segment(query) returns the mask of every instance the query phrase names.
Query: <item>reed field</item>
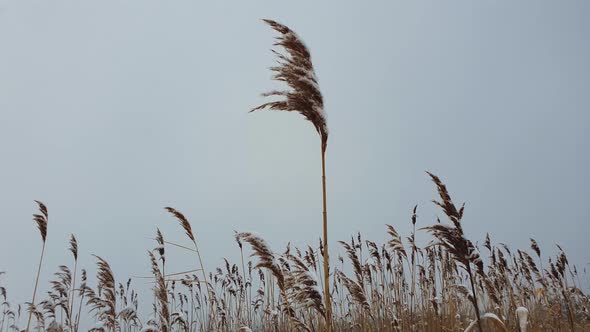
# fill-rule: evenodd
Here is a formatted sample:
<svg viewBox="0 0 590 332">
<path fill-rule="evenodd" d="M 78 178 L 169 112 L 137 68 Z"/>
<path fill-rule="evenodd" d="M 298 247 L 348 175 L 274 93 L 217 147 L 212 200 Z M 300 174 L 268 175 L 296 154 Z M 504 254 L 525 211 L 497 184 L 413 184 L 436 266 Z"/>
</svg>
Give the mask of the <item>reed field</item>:
<svg viewBox="0 0 590 332">
<path fill-rule="evenodd" d="M 318 150 L 321 154 L 322 233 L 310 238 L 307 247 L 271 248 L 262 234 L 236 231 L 234 242 L 223 245 L 233 246 L 241 259 L 237 261 L 224 260 L 225 264 L 213 270 L 206 269 L 206 259 L 218 259 L 214 253 L 201 251 L 197 230 L 202 226 L 190 220 L 199 216 L 187 216 L 172 207 L 166 207 L 171 222 L 176 222 L 187 238 L 169 238 L 155 228 L 153 247 L 137 249 L 146 251 L 146 261 L 151 262 L 150 293 L 138 293 L 135 289 L 138 280 L 121 278 L 101 256 L 95 256 L 97 275 L 90 275 L 78 263 L 78 242 L 73 234 L 66 249 L 72 256 L 54 272 L 50 285 L 39 285 L 40 274 L 44 272 L 45 243 L 52 240 L 47 231 L 52 227 L 50 208 L 39 200 L 33 218 L 41 236 L 38 262 L 22 262 L 36 267 L 37 274 L 32 278 L 30 302 L 12 303 L 10 290 L 4 287 L 0 271 L 0 294 L 1 300 L 0 331 L 192 331 L 522 331 L 590 331 L 590 299 L 583 289 L 581 280 L 587 277 L 586 272 L 568 261 L 567 253 L 557 245 L 553 252 L 542 252 L 538 243 L 531 238 L 529 248 L 511 248 L 486 234 L 470 240 L 463 231 L 464 205 L 455 203 L 441 178 L 427 171 L 425 176 L 433 182 L 433 204 L 439 207 L 442 218 L 435 220 L 418 220 L 418 206 L 408 218 L 413 228 L 410 234 L 400 234 L 396 224 L 382 225 L 388 236 L 386 243 L 377 243 L 359 233 L 338 241 L 328 240 L 329 228 L 327 197 L 326 154 L 328 150 L 328 129 L 323 100 L 309 50 L 298 35 L 288 27 L 272 20 L 264 20 L 278 35 L 275 45 L 276 65 L 271 68 L 274 79 L 286 85 L 286 90 L 272 91 L 263 94 L 269 101 L 253 109 L 296 112 L 312 123 L 319 136 Z M 188 271 L 169 271 L 166 253 L 171 246 L 195 256 L 187 265 L 193 268 Z M 428 244 L 421 247 L 416 242 L 416 234 L 429 239 Z M 139 297 L 151 307 L 140 306 Z"/>
<path fill-rule="evenodd" d="M 530 248 L 512 249 L 486 236 L 481 249 L 463 235 L 461 221 L 464 208 L 455 206 L 441 179 L 430 174 L 440 196 L 434 203 L 440 206 L 447 220 L 437 220 L 430 226 L 416 229 L 416 210 L 408 219 L 414 226 L 414 231 L 406 237 L 398 233 L 393 225 L 384 225 L 389 237 L 386 243 L 375 243 L 358 233 L 339 243 L 342 255 L 331 261 L 329 298 L 333 309 L 331 318 L 333 331 L 477 331 L 480 327 L 476 323 L 479 315 L 482 331 L 590 331 L 590 299 L 581 289 L 580 281 L 584 274 L 568 262 L 567 254 L 558 247 L 552 255 L 541 252 L 536 241 L 530 238 Z M 188 218 L 174 208 L 167 208 L 171 215 L 170 219 L 179 223 L 192 246 L 181 245 L 182 239 L 168 241 L 157 229 L 153 248 L 147 248 L 146 260 L 152 262 L 153 294 L 138 294 L 133 287 L 136 280 L 118 280 L 106 260 L 96 255 L 97 276 L 88 276 L 85 270 L 77 267 L 78 243 L 72 234 L 68 249 L 73 257 L 54 273 L 47 295 L 37 294 L 33 302 L 22 304 L 10 303 L 10 291 L 0 286 L 3 304 L 0 322 L 2 331 L 25 331 L 30 316 L 29 331 L 322 331 L 326 329 L 323 264 L 324 250 L 322 243 L 302 248 L 290 247 L 272 250 L 261 235 L 243 232 L 235 234 L 235 242 L 226 244 L 235 247 L 243 259 L 236 262 L 228 262 L 212 271 L 202 270 L 198 241 Z M 194 254 L 195 270 L 179 273 L 166 270 L 166 252 L 172 246 Z M 47 229 L 51 224 L 47 207 L 39 201 L 39 212 L 34 215 L 44 243 Z M 419 247 L 413 242 L 417 231 L 431 234 L 432 241 L 425 247 Z M 153 303 L 150 310 L 137 306 L 140 295 Z M 85 326 L 80 325 L 81 319 L 95 323 Z"/>
</svg>

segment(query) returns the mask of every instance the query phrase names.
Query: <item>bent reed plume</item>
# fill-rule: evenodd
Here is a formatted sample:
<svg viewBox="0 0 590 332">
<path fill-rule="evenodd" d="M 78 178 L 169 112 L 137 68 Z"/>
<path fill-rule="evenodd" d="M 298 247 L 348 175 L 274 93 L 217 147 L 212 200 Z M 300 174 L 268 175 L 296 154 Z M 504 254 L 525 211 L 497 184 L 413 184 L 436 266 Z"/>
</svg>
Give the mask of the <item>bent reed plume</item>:
<svg viewBox="0 0 590 332">
<path fill-rule="evenodd" d="M 39 208 L 40 214 L 33 214 L 33 220 L 35 221 L 40 233 L 42 241 L 42 246 L 40 258 L 38 265 L 37 272 L 33 294 L 32 299 L 29 305 L 29 315 L 26 330 L 26 332 L 29 332 L 30 325 L 35 306 L 35 301 L 38 285 L 41 269 L 45 251 L 48 223 L 48 211 L 46 205 L 39 201 L 35 200 Z"/>
<path fill-rule="evenodd" d="M 325 291 L 324 295 L 326 315 L 326 330 L 331 332 L 331 304 L 329 290 L 330 279 L 327 210 L 325 160 L 328 136 L 328 131 L 323 100 L 311 58 L 311 54 L 301 38 L 290 28 L 273 20 L 265 19 L 266 23 L 279 34 L 274 45 L 282 47 L 286 54 L 272 50 L 278 59 L 278 65 L 269 69 L 274 72 L 273 79 L 287 84 L 289 90 L 275 90 L 261 94 L 265 97 L 280 97 L 280 99 L 262 104 L 251 111 L 266 109 L 281 111 L 298 112 L 311 122 L 320 136 L 321 146 L 322 192 L 323 214 L 323 231 L 322 235 L 324 247 L 323 263 Z"/>
</svg>

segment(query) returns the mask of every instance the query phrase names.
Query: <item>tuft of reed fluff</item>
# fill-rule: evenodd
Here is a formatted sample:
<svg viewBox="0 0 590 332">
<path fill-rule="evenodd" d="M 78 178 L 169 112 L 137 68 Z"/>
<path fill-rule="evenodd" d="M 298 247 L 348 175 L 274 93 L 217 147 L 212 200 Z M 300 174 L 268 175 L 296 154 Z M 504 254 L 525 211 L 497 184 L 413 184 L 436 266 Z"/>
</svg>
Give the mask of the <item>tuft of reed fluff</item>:
<svg viewBox="0 0 590 332">
<path fill-rule="evenodd" d="M 194 235 L 192 231 L 192 228 L 188 220 L 182 213 L 171 207 L 166 207 L 165 209 L 173 215 L 178 220 L 185 231 L 187 236 L 194 242 L 196 241 Z"/>
<path fill-rule="evenodd" d="M 45 204 L 39 201 L 36 200 L 34 201 L 38 204 L 39 210 L 41 214 L 34 214 L 33 216 L 33 220 L 35 221 L 38 228 L 40 232 L 42 239 L 42 240 L 45 244 L 47 235 L 48 216 L 48 212 L 47 208 Z"/>
<path fill-rule="evenodd" d="M 467 269 L 470 263 L 476 266 L 478 273 L 483 274 L 483 263 L 480 257 L 479 252 L 472 242 L 465 237 L 461 223 L 464 207 L 457 209 L 452 200 L 444 184 L 437 176 L 431 173 L 427 172 L 433 181 L 437 186 L 441 201 L 432 201 L 437 205 L 442 208 L 444 212 L 452 222 L 453 226 L 438 224 L 423 228 L 431 232 L 439 240 L 439 244 L 447 248 L 452 255 Z"/>
<path fill-rule="evenodd" d="M 70 234 L 69 245 L 70 245 L 69 250 L 72 254 L 74 258 L 74 260 L 77 260 L 78 258 L 78 246 L 76 238 L 73 234 Z"/>
<path fill-rule="evenodd" d="M 314 271 L 310 269 L 300 257 L 286 253 L 285 255 L 292 264 L 290 265 L 291 269 L 287 279 L 287 286 L 293 294 L 292 298 L 304 308 L 312 308 L 323 317 L 325 317 L 325 312 L 324 301 L 317 277 Z"/>
<path fill-rule="evenodd" d="M 368 301 L 367 296 L 364 289 L 363 284 L 359 284 L 358 281 L 353 280 L 349 278 L 341 271 L 337 271 L 337 275 L 347 289 L 352 298 L 355 303 L 359 305 L 368 313 L 370 313 L 370 305 Z"/>
<path fill-rule="evenodd" d="M 255 268 L 265 268 L 272 272 L 277 281 L 278 287 L 283 291 L 285 291 L 285 277 L 281 266 L 266 241 L 259 236 L 249 232 L 241 232 L 236 235 L 236 237 L 251 245 L 254 252 L 252 255 L 258 257 L 259 261 L 255 266 Z"/>
<path fill-rule="evenodd" d="M 241 239 L 252 246 L 254 253 L 251 255 L 258 257 L 259 261 L 255 267 L 256 268 L 264 268 L 270 271 L 276 279 L 277 285 L 283 297 L 286 307 L 287 316 L 288 316 L 290 324 L 290 331 L 294 331 L 294 325 L 297 325 L 297 319 L 290 307 L 286 284 L 286 278 L 280 261 L 275 256 L 266 241 L 259 236 L 248 232 L 237 233 L 236 237 Z M 282 264 L 285 264 L 284 259 Z"/>
<path fill-rule="evenodd" d="M 97 310 L 96 317 L 107 329 L 114 330 L 118 328 L 117 316 L 116 312 L 117 306 L 116 302 L 117 294 L 114 274 L 108 262 L 99 256 L 95 255 L 94 256 L 97 260 L 97 277 L 98 285 L 102 298 L 98 297 L 94 297 L 94 303 Z"/>
<path fill-rule="evenodd" d="M 437 187 L 441 201 L 434 200 L 433 203 L 440 207 L 452 222 L 452 226 L 439 223 L 428 227 L 422 228 L 431 232 L 434 237 L 438 239 L 438 245 L 445 247 L 448 251 L 458 262 L 462 264 L 468 274 L 472 289 L 473 296 L 470 299 L 474 307 L 477 318 L 478 329 L 483 332 L 481 324 L 479 305 L 477 299 L 475 282 L 471 267 L 471 263 L 475 266 L 477 274 L 484 276 L 483 262 L 480 257 L 478 249 L 474 246 L 472 242 L 465 237 L 461 223 L 464 209 L 464 205 L 459 209 L 457 209 L 450 196 L 445 184 L 441 181 L 439 177 L 429 172 L 427 172 Z"/>
<path fill-rule="evenodd" d="M 286 54 L 282 54 L 274 50 L 271 51 L 278 57 L 278 65 L 270 68 L 274 74 L 272 79 L 287 83 L 289 90 L 275 90 L 264 93 L 263 97 L 283 97 L 279 100 L 267 102 L 254 108 L 251 112 L 263 109 L 298 112 L 314 125 L 321 138 L 324 152 L 327 144 L 328 131 L 322 95 L 320 91 L 318 81 L 313 66 L 310 52 L 302 40 L 296 33 L 286 26 L 273 20 L 266 19 L 262 20 L 280 34 L 277 38 L 275 45 L 283 48 Z"/>
<path fill-rule="evenodd" d="M 152 269 L 155 279 L 154 293 L 156 298 L 158 302 L 158 314 L 160 322 L 159 327 L 161 332 L 166 332 L 170 331 L 170 316 L 168 306 L 168 299 L 167 288 L 165 284 L 164 278 L 160 270 L 156 259 L 154 255 L 151 251 L 148 251 Z"/>
</svg>

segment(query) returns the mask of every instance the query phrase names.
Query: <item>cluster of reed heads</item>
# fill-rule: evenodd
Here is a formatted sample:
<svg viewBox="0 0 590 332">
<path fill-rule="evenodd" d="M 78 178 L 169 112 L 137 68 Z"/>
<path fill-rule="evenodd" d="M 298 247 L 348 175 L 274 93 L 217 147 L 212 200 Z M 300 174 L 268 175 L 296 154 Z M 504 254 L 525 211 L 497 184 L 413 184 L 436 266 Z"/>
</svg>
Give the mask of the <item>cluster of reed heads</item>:
<svg viewBox="0 0 590 332">
<path fill-rule="evenodd" d="M 412 232 L 405 240 L 392 225 L 386 225 L 388 240 L 380 244 L 363 238 L 359 232 L 348 241 L 338 241 L 340 248 L 336 263 L 330 267 L 328 253 L 325 162 L 328 133 L 322 98 L 307 47 L 291 29 L 274 21 L 264 20 L 280 34 L 275 45 L 285 48 L 286 54 L 275 52 L 280 62 L 273 68 L 274 79 L 285 82 L 290 89 L 286 91 L 271 91 L 263 96 L 281 98 L 261 105 L 253 110 L 266 109 L 299 112 L 314 125 L 321 138 L 323 208 L 323 232 L 318 244 L 300 248 L 290 246 L 275 252 L 260 235 L 248 232 L 235 232 L 235 241 L 241 260 L 235 264 L 224 258 L 224 265 L 207 272 L 189 218 L 170 206 L 166 209 L 181 226 L 190 242 L 189 246 L 165 240 L 160 230 L 156 230 L 155 245 L 147 254 L 151 266 L 153 294 L 141 294 L 152 300 L 151 310 L 141 310 L 131 279 L 118 282 L 107 260 L 96 255 L 97 273 L 93 287 L 84 268 L 78 268 L 78 242 L 73 234 L 68 247 L 73 259 L 71 266 L 60 265 L 42 301 L 37 299 L 39 276 L 41 272 L 49 219 L 48 208 L 38 201 L 39 212 L 34 218 L 42 237 L 42 248 L 31 302 L 17 306 L 8 302 L 6 289 L 0 286 L 0 295 L 3 299 L 0 321 L 0 331 L 151 331 L 483 331 L 590 331 L 590 299 L 582 290 L 579 271 L 575 265 L 570 265 L 566 254 L 559 245 L 555 257 L 543 256 L 536 240 L 530 239 L 530 250 L 512 250 L 505 244 L 494 244 L 488 233 L 481 248 L 466 237 L 462 224 L 464 207 L 455 205 L 445 185 L 435 174 L 427 173 L 438 190 L 439 199 L 434 201 L 448 220 L 437 219 L 432 225 L 418 228 L 417 207 L 411 213 Z M 173 246 L 195 254 L 195 270 L 171 273 L 166 272 L 166 251 Z M 416 234 L 427 234 L 431 240 L 427 246 L 419 247 L 416 242 Z"/>
<path fill-rule="evenodd" d="M 465 237 L 462 226 L 463 207 L 458 208 L 453 202 L 445 186 L 437 176 L 430 174 L 441 197 L 434 203 L 440 206 L 448 221 L 437 220 L 433 225 L 419 228 L 416 207 L 411 214 L 412 233 L 404 239 L 392 225 L 385 225 L 389 238 L 383 243 L 377 244 L 356 234 L 347 241 L 339 241 L 341 255 L 329 272 L 329 294 L 333 309 L 331 317 L 326 315 L 323 275 L 324 248 L 321 238 L 318 245 L 299 248 L 288 246 L 283 250 L 275 252 L 260 235 L 247 232 L 235 232 L 235 244 L 242 260 L 233 264 L 224 257 L 224 264 L 212 271 L 206 271 L 200 255 L 197 238 L 187 217 L 173 208 L 166 208 L 183 229 L 192 246 L 166 241 L 160 231 L 156 230 L 154 247 L 146 253 L 152 267 L 153 294 L 141 294 L 152 300 L 152 310 L 139 308 L 138 295 L 132 285 L 132 278 L 118 283 L 106 259 L 96 256 L 97 272 L 93 288 L 84 269 L 78 269 L 78 244 L 73 234 L 70 239 L 71 265 L 60 265 L 43 300 L 13 306 L 8 302 L 5 288 L 0 287 L 3 302 L 0 320 L 0 331 L 81 331 L 324 331 L 329 318 L 335 331 L 535 331 L 586 331 L 590 329 L 590 299 L 582 290 L 582 282 L 588 275 L 569 263 L 566 253 L 558 245 L 556 256 L 544 257 L 536 240 L 530 239 L 530 250 L 512 250 L 505 244 L 494 244 L 488 234 L 480 247 Z M 172 247 L 195 254 L 195 270 L 166 274 L 166 252 Z M 34 216 L 45 243 L 48 217 L 47 207 L 39 202 L 41 213 Z M 432 241 L 422 248 L 416 244 L 416 234 L 429 236 Z"/>
</svg>

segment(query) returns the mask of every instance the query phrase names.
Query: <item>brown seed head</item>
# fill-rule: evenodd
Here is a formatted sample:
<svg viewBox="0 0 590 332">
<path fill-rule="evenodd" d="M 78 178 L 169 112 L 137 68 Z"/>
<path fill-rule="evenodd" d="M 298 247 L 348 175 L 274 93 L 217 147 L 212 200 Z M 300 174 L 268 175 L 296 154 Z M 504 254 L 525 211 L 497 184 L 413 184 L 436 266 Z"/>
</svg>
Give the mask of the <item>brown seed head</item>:
<svg viewBox="0 0 590 332">
<path fill-rule="evenodd" d="M 321 138 L 323 152 L 327 147 L 328 131 L 322 95 L 320 91 L 318 81 L 312 63 L 310 52 L 298 35 L 288 27 L 272 20 L 263 20 L 276 31 L 280 33 L 274 45 L 282 47 L 286 51 L 286 55 L 273 50 L 278 59 L 278 65 L 270 68 L 273 73 L 273 79 L 288 84 L 289 90 L 265 92 L 262 96 L 267 97 L 283 97 L 279 100 L 265 103 L 251 110 L 250 112 L 263 109 L 283 111 L 294 111 L 301 114 L 314 125 Z"/>
<path fill-rule="evenodd" d="M 39 207 L 39 212 L 40 210 L 41 214 L 33 214 L 33 219 L 36 223 L 41 235 L 42 239 L 42 240 L 45 244 L 47 234 L 48 216 L 48 212 L 47 208 L 42 202 L 35 200 Z"/>
<path fill-rule="evenodd" d="M 177 218 L 184 229 L 188 237 L 194 242 L 195 242 L 195 238 L 192 231 L 192 228 L 187 218 L 181 213 L 175 209 L 171 207 L 166 207 L 165 209 Z"/>
</svg>

